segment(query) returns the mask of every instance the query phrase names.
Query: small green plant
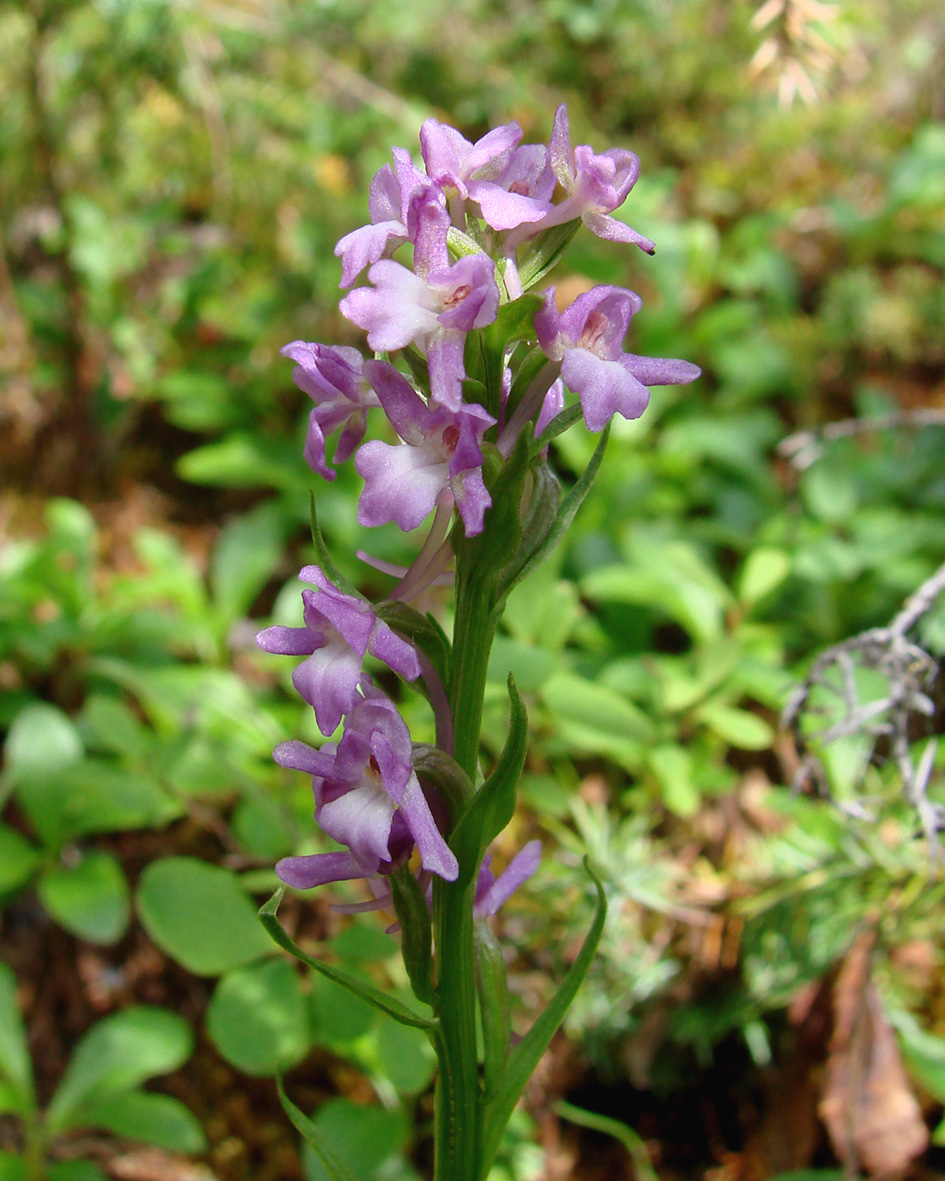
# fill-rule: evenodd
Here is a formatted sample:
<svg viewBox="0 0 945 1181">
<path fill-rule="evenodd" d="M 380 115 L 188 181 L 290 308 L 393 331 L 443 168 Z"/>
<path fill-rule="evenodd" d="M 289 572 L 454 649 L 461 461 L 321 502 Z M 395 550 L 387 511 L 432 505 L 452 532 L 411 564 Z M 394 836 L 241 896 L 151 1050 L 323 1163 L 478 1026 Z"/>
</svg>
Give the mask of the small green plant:
<svg viewBox="0 0 945 1181">
<path fill-rule="evenodd" d="M 171 1096 L 141 1089 L 149 1079 L 177 1070 L 191 1056 L 193 1034 L 185 1020 L 163 1009 L 135 1007 L 101 1020 L 81 1038 L 45 1111 L 38 1106 L 27 1039 L 16 999 L 16 981 L 11 969 L 0 963 L 0 1112 L 16 1119 L 21 1147 L 18 1152 L 0 1151 L 0 1176 L 5 1181 L 107 1181 L 105 1172 L 89 1160 L 69 1159 L 69 1138 L 79 1130 L 96 1129 L 177 1152 L 200 1153 L 206 1144 L 198 1122 L 184 1105 Z"/>
</svg>

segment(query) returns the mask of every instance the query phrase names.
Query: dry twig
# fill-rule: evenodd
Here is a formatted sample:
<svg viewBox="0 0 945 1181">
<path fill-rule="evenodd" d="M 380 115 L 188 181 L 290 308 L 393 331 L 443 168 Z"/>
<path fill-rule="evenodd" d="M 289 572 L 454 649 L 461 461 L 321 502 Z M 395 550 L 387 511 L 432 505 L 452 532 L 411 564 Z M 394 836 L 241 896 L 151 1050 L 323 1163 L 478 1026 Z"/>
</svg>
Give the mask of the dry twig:
<svg viewBox="0 0 945 1181">
<path fill-rule="evenodd" d="M 930 694 L 940 666 L 933 656 L 908 636 L 945 588 L 945 563 L 913 593 L 887 627 L 872 628 L 823 651 L 789 701 L 782 716 L 782 727 L 792 730 L 801 759 L 794 781 L 795 789 L 812 782 L 824 795 L 829 795 L 825 770 L 813 746 L 821 748 L 844 737 L 859 735 L 874 739 L 868 762 L 874 760 L 881 742 L 899 771 L 905 799 L 915 809 L 930 849 L 939 852 L 938 834 L 945 826 L 945 807 L 928 799 L 928 790 L 938 739 L 930 737 L 916 763 L 913 757 L 910 725 L 917 716 L 931 718 L 936 710 Z M 859 669 L 872 669 L 884 676 L 886 693 L 868 702 L 860 702 L 856 674 Z M 837 700 L 840 717 L 832 709 L 829 723 L 817 729 L 810 730 L 803 724 L 822 710 L 811 703 L 812 694 L 820 688 Z M 846 802 L 840 805 L 849 813 L 866 818 L 870 812 L 861 802 Z"/>
</svg>

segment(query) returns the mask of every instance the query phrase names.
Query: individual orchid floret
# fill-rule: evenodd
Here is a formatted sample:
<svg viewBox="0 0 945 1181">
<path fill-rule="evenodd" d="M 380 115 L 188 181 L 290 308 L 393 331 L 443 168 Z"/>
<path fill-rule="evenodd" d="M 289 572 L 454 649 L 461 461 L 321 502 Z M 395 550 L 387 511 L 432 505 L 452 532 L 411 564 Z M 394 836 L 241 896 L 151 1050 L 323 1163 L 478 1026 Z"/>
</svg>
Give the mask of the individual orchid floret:
<svg viewBox="0 0 945 1181">
<path fill-rule="evenodd" d="M 341 593 L 316 566 L 306 566 L 300 571 L 299 580 L 316 585 L 318 590 L 302 590 L 304 627 L 273 626 L 259 633 L 256 643 L 266 651 L 278 654 L 309 657 L 293 671 L 293 683 L 300 696 L 313 707 L 319 728 L 326 736 L 334 733 L 343 717 L 358 700 L 357 693 L 365 657 L 369 652 L 408 680 L 415 680 L 421 672 L 416 650 L 376 616 L 367 601 Z"/>
<path fill-rule="evenodd" d="M 610 241 L 634 244 L 649 254 L 655 251 L 654 243 L 625 224 L 607 215 L 621 206 L 638 178 L 640 170 L 639 158 L 628 150 L 616 148 L 597 154 L 590 146 L 580 145 L 572 150 L 566 106 L 562 104 L 557 110 L 549 146 L 551 162 L 555 176 L 567 195 L 546 218 L 531 228 L 531 232 L 541 231 L 580 218 L 586 228 L 598 237 Z"/>
<path fill-rule="evenodd" d="M 494 230 L 508 230 L 540 220 L 551 212 L 550 198 L 555 186 L 555 178 L 550 166 L 548 149 L 541 145 L 518 146 L 522 135 L 521 128 L 515 123 L 494 129 L 474 145 L 453 128 L 429 118 L 420 130 L 421 150 L 428 174 L 448 194 L 460 229 L 465 229 L 464 202 L 469 201 L 478 205 L 484 220 Z"/>
<path fill-rule="evenodd" d="M 483 218 L 492 229 L 503 231 L 514 230 L 521 226 L 542 221 L 554 211 L 551 200 L 557 182 L 550 163 L 549 152 L 545 145 L 519 145 L 502 174 L 493 182 L 479 181 L 470 190 L 470 195 L 479 205 Z"/>
<path fill-rule="evenodd" d="M 541 841 L 533 840 L 525 845 L 496 879 L 491 870 L 491 854 L 487 853 L 478 874 L 473 912 L 477 918 L 484 918 L 495 914 L 501 905 L 527 880 L 538 870 L 541 854 Z"/>
<path fill-rule="evenodd" d="M 342 259 L 341 287 L 349 287 L 363 270 L 408 241 L 412 241 L 410 209 L 415 196 L 422 193 L 445 209 L 445 195 L 414 163 L 406 149 L 393 148 L 394 165 L 385 165 L 375 175 L 370 186 L 369 207 L 371 223 L 343 236 L 333 252 Z"/>
<path fill-rule="evenodd" d="M 304 457 L 311 468 L 328 480 L 335 480 L 336 472 L 326 464 L 326 436 L 341 428 L 334 458 L 335 462 L 344 462 L 353 454 L 365 434 L 367 410 L 378 405 L 378 400 L 362 373 L 363 357 L 357 349 L 346 347 L 333 347 L 301 341 L 296 341 L 282 347 L 280 354 L 296 362 L 292 375 L 295 384 L 316 403 L 310 414 Z"/>
<path fill-rule="evenodd" d="M 418 202 L 414 271 L 393 260 L 383 259 L 372 265 L 367 275 L 372 286 L 355 289 L 340 304 L 343 315 L 367 332 L 368 345 L 376 351 L 394 351 L 415 343 L 427 356 L 433 399 L 452 410 L 458 410 L 462 401 L 462 383 L 465 378 L 463 355 L 466 333 L 490 325 L 496 317 L 500 300 L 493 261 L 484 253 L 466 256 L 449 266 L 446 244 L 447 223 L 440 208 L 425 197 Z"/>
<path fill-rule="evenodd" d="M 316 805 L 315 818 L 322 830 L 350 851 L 284 858 L 275 867 L 280 879 L 297 889 L 305 889 L 331 882 L 387 873 L 407 860 L 416 845 L 424 869 L 449 881 L 458 877 L 458 864 L 441 833 L 412 765 L 412 745 L 409 730 L 393 703 L 365 677 L 361 684 L 361 695 L 348 715 L 340 743 L 327 743 L 317 750 L 300 741 L 282 742 L 274 752 L 275 761 L 282 766 L 312 774 Z"/>
<path fill-rule="evenodd" d="M 550 359 L 561 364 L 561 376 L 566 386 L 579 396 L 586 425 L 591 431 L 600 431 L 615 413 L 629 419 L 638 418 L 647 407 L 650 395 L 649 386 L 685 384 L 697 378 L 702 371 L 696 366 L 683 360 L 651 358 L 622 352 L 622 344 L 632 317 L 641 307 L 639 296 L 626 289 L 609 286 L 601 286 L 581 295 L 562 313 L 556 312 L 553 287 L 545 293 L 545 304 L 535 315 L 536 334 L 542 349 Z"/>
<path fill-rule="evenodd" d="M 494 180 L 503 173 L 523 133 L 518 124 L 513 122 L 493 129 L 473 145 L 456 129 L 430 118 L 425 121 L 420 130 L 421 154 L 429 177 L 451 198 L 476 200 L 477 188 Z"/>
<path fill-rule="evenodd" d="M 443 506 L 448 499 L 454 502 L 462 517 L 467 537 L 482 532 L 485 512 L 492 502 L 483 480 L 481 443 L 485 431 L 496 422 L 479 404 L 465 404 L 455 411 L 442 406 L 428 406 L 403 375 L 387 362 L 366 362 L 365 375 L 369 378 L 390 421 L 403 443 L 394 446 L 375 439 L 361 446 L 354 463 L 365 482 L 358 509 L 358 520 L 371 527 L 393 521 L 406 532 L 418 527 L 436 505 Z"/>
</svg>

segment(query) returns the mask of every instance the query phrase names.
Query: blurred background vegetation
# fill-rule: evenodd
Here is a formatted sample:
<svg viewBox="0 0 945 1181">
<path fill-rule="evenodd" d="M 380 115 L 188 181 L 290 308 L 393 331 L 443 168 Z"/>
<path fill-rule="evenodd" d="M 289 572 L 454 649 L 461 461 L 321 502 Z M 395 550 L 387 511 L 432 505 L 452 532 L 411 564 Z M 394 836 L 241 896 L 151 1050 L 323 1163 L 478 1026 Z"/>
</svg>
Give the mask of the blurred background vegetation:
<svg viewBox="0 0 945 1181">
<path fill-rule="evenodd" d="M 817 653 L 885 623 L 945 559 L 945 231 L 945 19 L 934 0 L 822 4 L 815 0 L 533 0 L 373 3 L 368 0 L 24 0 L 0 4 L 0 544 L 0 1179 L 322 1179 L 277 1107 L 274 1071 L 364 1180 L 414 1181 L 428 1172 L 431 1062 L 422 1041 L 275 955 L 254 919 L 280 855 L 318 849 L 307 783 L 270 763 L 277 740 L 315 735 L 281 662 L 256 653 L 252 635 L 269 621 L 296 622 L 312 475 L 300 458 L 307 408 L 277 350 L 290 339 L 360 344 L 338 312 L 336 239 L 367 220 L 367 184 L 394 144 L 415 150 L 420 122 L 432 114 L 474 138 L 510 118 L 546 141 L 555 105 L 567 101 L 576 142 L 633 148 L 644 170 L 623 214 L 659 246 L 654 259 L 579 236 L 556 282 L 576 294 L 596 281 L 631 286 L 645 299 L 629 348 L 701 363 L 701 382 L 658 392 L 640 423 L 617 422 L 600 478 L 559 557 L 512 599 L 496 651 L 486 744 L 502 741 L 506 669 L 527 693 L 534 736 L 519 815 L 499 858 L 535 834 L 545 842 L 544 868 L 501 917 L 520 1023 L 527 1025 L 578 948 L 592 906 L 578 865 L 587 846 L 603 871 L 612 907 L 598 963 L 514 1123 L 493 1181 L 805 1177 L 942 1175 L 945 1056 L 941 867 L 885 735 L 781 733 L 777 718 Z M 406 987 L 379 919 L 331 913 L 341 886 L 288 906 L 295 933 L 324 954 L 397 990 Z M 411 540 L 356 525 L 357 478 L 348 471 L 318 489 L 320 518 L 339 566 L 375 596 L 386 583 L 354 558 L 357 547 L 400 561 Z M 934 692 L 905 719 L 927 811 L 945 801 Z M 806 468 L 776 450 L 786 435 L 856 416 L 888 425 L 827 441 Z M 843 674 L 864 701 L 884 699 L 890 670 L 848 663 Z M 913 631 L 935 665 L 945 646 L 945 612 L 935 603 Z M 593 440 L 573 430 L 554 452 L 563 477 L 586 464 Z M 811 746 L 820 775 L 789 790 Z M 427 715 L 403 703 L 417 738 L 427 737 Z"/>
</svg>

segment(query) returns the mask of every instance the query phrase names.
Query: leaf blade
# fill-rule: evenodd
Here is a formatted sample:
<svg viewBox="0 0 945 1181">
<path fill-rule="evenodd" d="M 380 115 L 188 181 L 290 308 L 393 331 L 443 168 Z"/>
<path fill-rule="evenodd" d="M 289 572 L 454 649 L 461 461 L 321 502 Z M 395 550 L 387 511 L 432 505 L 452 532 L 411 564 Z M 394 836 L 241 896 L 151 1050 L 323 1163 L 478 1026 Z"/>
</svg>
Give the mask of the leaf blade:
<svg viewBox="0 0 945 1181">
<path fill-rule="evenodd" d="M 341 970 L 326 964 L 307 954 L 292 940 L 277 918 L 278 907 L 284 894 L 284 887 L 280 887 L 259 910 L 259 918 L 270 937 L 281 947 L 299 960 L 401 1023 L 431 1032 L 436 1028 L 436 1023 L 416 1013 L 400 1002 L 388 997 L 381 991 Z"/>
<path fill-rule="evenodd" d="M 585 858 L 584 865 L 596 888 L 598 897 L 594 920 L 578 955 L 565 976 L 554 997 L 512 1053 L 504 1079 L 494 1100 L 486 1106 L 483 1136 L 484 1176 L 495 1157 L 502 1135 L 514 1108 L 541 1057 L 561 1023 L 569 1007 L 588 972 L 602 934 L 607 912 L 606 896 L 602 885 Z"/>
</svg>

